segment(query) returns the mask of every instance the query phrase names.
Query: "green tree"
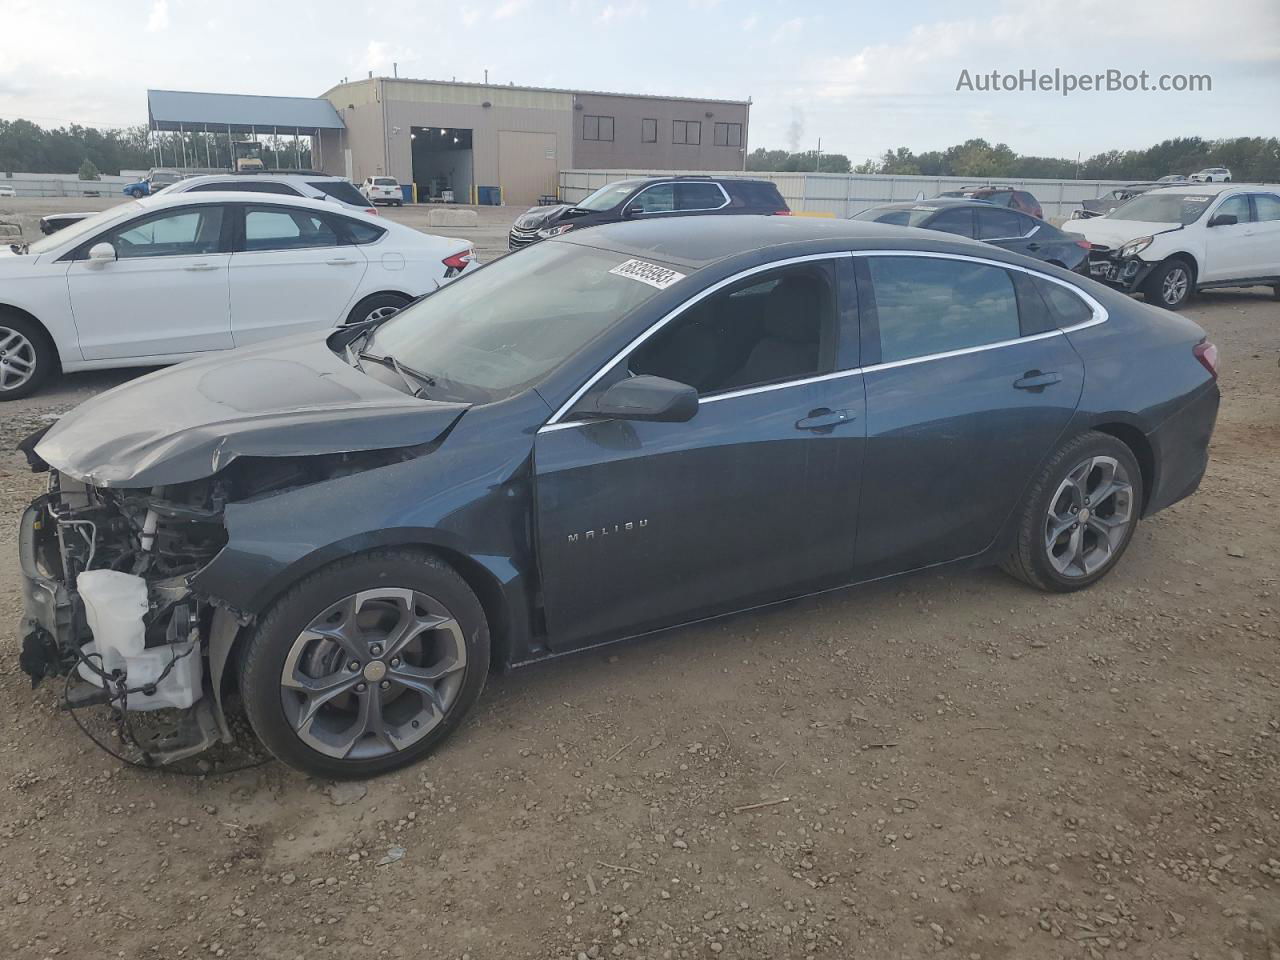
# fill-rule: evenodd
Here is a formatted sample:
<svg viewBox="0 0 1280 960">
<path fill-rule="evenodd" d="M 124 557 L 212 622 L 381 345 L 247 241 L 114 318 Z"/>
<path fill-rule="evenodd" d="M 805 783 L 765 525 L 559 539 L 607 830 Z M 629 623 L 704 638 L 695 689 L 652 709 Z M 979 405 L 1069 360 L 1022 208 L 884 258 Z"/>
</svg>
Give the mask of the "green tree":
<svg viewBox="0 0 1280 960">
<path fill-rule="evenodd" d="M 78 175 L 79 179 L 87 181 L 92 180 L 100 180 L 101 176 L 97 167 L 90 159 L 86 158 L 81 164 L 79 168 Z"/>
</svg>

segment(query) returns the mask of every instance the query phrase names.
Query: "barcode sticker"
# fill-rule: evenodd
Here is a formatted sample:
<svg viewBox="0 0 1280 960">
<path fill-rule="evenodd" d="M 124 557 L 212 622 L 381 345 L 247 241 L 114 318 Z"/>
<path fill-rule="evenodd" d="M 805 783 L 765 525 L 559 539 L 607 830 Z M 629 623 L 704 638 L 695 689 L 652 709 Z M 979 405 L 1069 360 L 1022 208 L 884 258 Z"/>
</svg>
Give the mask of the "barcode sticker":
<svg viewBox="0 0 1280 960">
<path fill-rule="evenodd" d="M 638 259 L 630 259 L 611 269 L 609 273 L 639 281 L 661 290 L 665 289 L 687 276 L 680 272 Z"/>
</svg>

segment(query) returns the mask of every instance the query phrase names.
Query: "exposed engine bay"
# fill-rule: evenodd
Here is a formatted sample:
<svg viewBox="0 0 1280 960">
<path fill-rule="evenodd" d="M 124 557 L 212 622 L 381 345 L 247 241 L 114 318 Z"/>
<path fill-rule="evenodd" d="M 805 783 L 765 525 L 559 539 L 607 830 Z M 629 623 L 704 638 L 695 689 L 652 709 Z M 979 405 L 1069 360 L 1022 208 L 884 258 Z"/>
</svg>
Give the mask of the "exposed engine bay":
<svg viewBox="0 0 1280 960">
<path fill-rule="evenodd" d="M 214 685 L 222 674 L 220 662 L 211 670 L 208 658 L 215 617 L 235 631 L 250 624 L 252 619 L 191 588 L 191 579 L 223 549 L 228 539 L 223 517 L 226 507 L 407 459 L 422 451 L 412 448 L 279 458 L 241 457 L 208 478 L 143 489 L 95 486 L 51 468 L 33 452 L 38 435 L 21 445 L 33 469 L 49 471 L 48 490 L 25 511 L 19 535 L 25 606 L 21 666 L 36 685 L 46 678 L 64 677 L 64 710 L 104 707 L 111 712 L 119 743 L 110 747 L 76 721 L 99 746 L 121 759 L 123 747 L 143 766 L 167 765 L 233 739 Z M 139 733 L 140 713 L 166 711 L 165 723 L 141 725 L 161 732 Z"/>
</svg>

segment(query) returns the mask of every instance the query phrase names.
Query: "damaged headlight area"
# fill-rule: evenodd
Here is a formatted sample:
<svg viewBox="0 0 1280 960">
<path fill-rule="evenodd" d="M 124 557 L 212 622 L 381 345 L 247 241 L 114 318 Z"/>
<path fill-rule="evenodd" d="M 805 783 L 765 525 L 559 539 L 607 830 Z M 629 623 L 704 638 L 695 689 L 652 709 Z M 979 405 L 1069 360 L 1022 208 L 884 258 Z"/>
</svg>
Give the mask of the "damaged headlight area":
<svg viewBox="0 0 1280 960">
<path fill-rule="evenodd" d="M 49 469 L 48 491 L 32 502 L 21 519 L 19 543 L 24 596 L 21 665 L 35 686 L 47 678 L 64 677 L 64 708 L 75 712 L 88 707 L 107 707 L 115 721 L 117 744 L 109 747 L 76 720 L 97 744 L 122 759 L 121 747 L 148 766 L 171 763 L 234 740 L 211 685 L 207 648 L 215 612 L 227 606 L 192 589 L 192 580 L 227 544 L 225 507 L 404 459 L 414 450 L 381 451 L 288 458 L 239 458 L 210 478 L 140 490 L 95 486 L 42 464 L 28 443 L 23 445 L 34 469 Z M 143 711 L 164 722 L 135 724 Z M 231 610 L 242 626 L 251 619 Z"/>
<path fill-rule="evenodd" d="M 1089 256 L 1089 271 L 1092 278 L 1108 284 L 1126 292 L 1131 292 L 1139 287 L 1155 265 L 1138 258 L 1139 254 L 1153 243 L 1153 237 L 1140 237 L 1117 248 L 1095 243 L 1091 245 Z"/>
</svg>

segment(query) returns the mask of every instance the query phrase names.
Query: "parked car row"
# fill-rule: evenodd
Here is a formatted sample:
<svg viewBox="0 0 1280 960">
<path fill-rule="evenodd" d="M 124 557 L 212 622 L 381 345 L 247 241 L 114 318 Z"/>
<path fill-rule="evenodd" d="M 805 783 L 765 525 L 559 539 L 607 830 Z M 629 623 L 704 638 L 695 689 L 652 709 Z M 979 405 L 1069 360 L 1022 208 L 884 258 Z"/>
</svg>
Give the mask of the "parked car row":
<svg viewBox="0 0 1280 960">
<path fill-rule="evenodd" d="M 720 182 L 669 180 L 660 211 L 632 184 L 604 209 L 625 212 L 638 195 L 646 213 L 590 228 L 572 228 L 489 264 L 391 316 L 348 314 L 359 322 L 191 361 L 113 389 L 23 443 L 34 469 L 49 471 L 48 490 L 25 512 L 18 540 L 26 601 L 21 664 L 34 680 L 76 673 L 70 698 L 131 711 L 177 706 L 189 721 L 147 757 L 161 763 L 201 751 L 219 739 L 225 695 L 237 689 L 254 733 L 275 756 L 318 777 L 364 777 L 415 762 L 460 727 L 491 671 L 697 620 L 942 564 L 995 563 L 1042 591 L 1089 587 L 1117 565 L 1141 520 L 1191 494 L 1201 480 L 1217 409 L 1216 352 L 1201 328 L 1064 269 L 974 239 L 887 224 L 772 216 L 679 215 L 679 186 Z M 320 257 L 351 257 L 395 239 L 395 226 L 311 200 L 212 194 L 156 198 L 39 252 L 58 282 L 101 298 L 135 247 L 163 244 L 192 264 L 230 271 L 232 312 L 245 296 L 236 273 L 289 222 L 338 239 Z M 174 303 L 199 311 L 202 297 L 169 289 L 166 323 L 146 330 L 151 341 L 173 336 Z M 92 631 L 81 612 L 127 606 L 144 612 Z M 137 306 L 136 291 L 99 307 L 108 327 Z M 984 214 L 1026 215 L 959 199 L 977 234 Z M 236 337 L 235 319 L 204 317 L 207 331 Z M 315 305 L 312 327 L 334 325 Z"/>
<path fill-rule="evenodd" d="M 30 244 L 13 244 L 0 251 L 0 401 L 25 396 L 58 371 L 169 364 L 207 352 L 224 350 L 291 333 L 379 319 L 471 268 L 474 253 L 469 241 L 428 235 L 343 204 L 282 194 L 206 191 L 196 187 L 126 202 Z"/>
</svg>

